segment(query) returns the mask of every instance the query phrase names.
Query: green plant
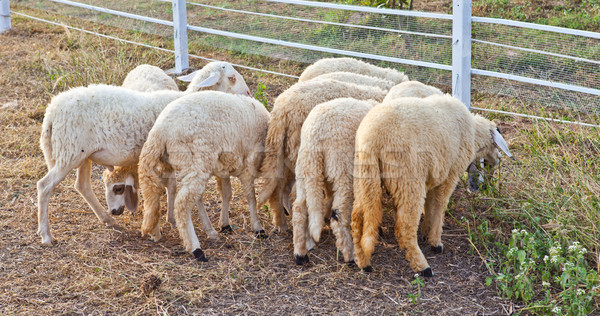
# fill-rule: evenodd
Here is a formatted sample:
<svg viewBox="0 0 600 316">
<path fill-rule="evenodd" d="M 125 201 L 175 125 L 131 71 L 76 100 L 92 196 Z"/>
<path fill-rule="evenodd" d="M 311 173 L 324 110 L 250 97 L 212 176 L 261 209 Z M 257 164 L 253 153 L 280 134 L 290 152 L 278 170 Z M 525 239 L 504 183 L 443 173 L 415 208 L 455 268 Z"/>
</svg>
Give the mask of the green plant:
<svg viewBox="0 0 600 316">
<path fill-rule="evenodd" d="M 505 258 L 500 267 L 500 271 L 495 277 L 486 279 L 486 284 L 490 286 L 494 279 L 501 293 L 509 299 L 517 299 L 528 305 L 524 310 L 533 310 L 540 313 L 550 313 L 568 315 L 587 315 L 594 311 L 594 298 L 598 296 L 598 272 L 593 269 L 589 268 L 584 256 L 588 251 L 578 242 L 573 242 L 568 245 L 561 242 L 559 238 L 549 236 L 539 230 L 531 234 L 525 230 L 514 229 L 508 246 L 504 251 Z"/>
<path fill-rule="evenodd" d="M 256 91 L 254 93 L 254 98 L 261 102 L 268 111 L 268 98 L 266 93 L 267 89 L 266 85 L 264 83 L 260 82 L 257 85 Z"/>
<path fill-rule="evenodd" d="M 396 8 L 402 9 L 405 5 L 411 9 L 412 9 L 412 0 L 359 0 L 361 1 L 357 1 L 360 5 L 377 7 L 379 8 L 383 7 L 395 9 Z"/>
<path fill-rule="evenodd" d="M 412 303 L 415 304 L 420 303 L 421 293 L 421 288 L 425 286 L 424 282 L 421 278 L 419 274 L 415 274 L 415 279 L 410 283 L 417 286 L 417 293 L 409 293 L 408 296 Z"/>
</svg>

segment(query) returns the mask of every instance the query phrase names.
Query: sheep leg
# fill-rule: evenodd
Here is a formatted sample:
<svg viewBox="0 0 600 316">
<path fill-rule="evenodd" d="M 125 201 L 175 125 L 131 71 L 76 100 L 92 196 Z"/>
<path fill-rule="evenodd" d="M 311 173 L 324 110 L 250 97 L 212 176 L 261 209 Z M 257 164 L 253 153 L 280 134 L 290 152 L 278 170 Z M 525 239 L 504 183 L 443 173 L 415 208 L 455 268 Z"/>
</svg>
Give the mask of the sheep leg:
<svg viewBox="0 0 600 316">
<path fill-rule="evenodd" d="M 49 230 L 48 211 L 48 206 L 50 197 L 56 187 L 66 176 L 73 168 L 61 168 L 57 165 L 54 165 L 44 177 L 37 182 L 38 198 L 38 229 L 37 233 L 42 237 L 42 244 L 52 244 L 52 237 Z"/>
<path fill-rule="evenodd" d="M 277 231 L 283 232 L 287 231 L 288 227 L 287 226 L 287 221 L 283 215 L 282 206 L 280 198 L 279 189 L 276 190 L 269 198 L 268 202 L 270 211 L 273 217 L 272 222 L 275 227 Z"/>
<path fill-rule="evenodd" d="M 290 196 L 295 184 L 295 180 L 288 181 L 290 180 L 288 179 L 285 184 L 283 188 L 284 189 L 280 191 L 281 196 L 280 197 L 285 214 L 289 216 L 291 211 L 292 211 L 292 205 L 290 200 Z"/>
<path fill-rule="evenodd" d="M 229 219 L 230 203 L 232 196 L 232 190 L 230 177 L 224 178 L 220 178 L 218 177 L 216 178 L 218 186 L 218 189 L 222 198 L 222 206 L 220 216 L 220 225 L 222 233 L 228 233 L 233 231 L 230 225 Z"/>
<path fill-rule="evenodd" d="M 176 179 L 174 175 L 170 173 L 167 177 L 166 183 L 167 195 L 167 217 L 169 222 L 173 228 L 176 228 L 176 223 L 174 211 L 174 207 L 176 191 Z"/>
<path fill-rule="evenodd" d="M 210 240 L 218 240 L 219 236 L 215 229 L 213 227 L 204 206 L 202 197 L 200 195 L 200 197 L 197 202 L 197 205 L 200 218 L 204 228 L 204 230 L 208 236 Z"/>
<path fill-rule="evenodd" d="M 456 181 L 448 180 L 447 181 L 431 190 L 428 192 L 425 203 L 425 217 L 422 225 L 424 226 L 421 230 L 424 235 L 426 234 L 429 243 L 433 251 L 440 254 L 443 250 L 443 245 L 441 240 L 441 236 L 446 206 L 447 206 L 452 193 L 456 185 Z"/>
<path fill-rule="evenodd" d="M 253 229 L 259 238 L 266 238 L 267 236 L 260 222 L 257 212 L 257 204 L 254 185 L 254 179 L 252 176 L 245 174 L 241 174 L 239 178 L 241 182 L 243 190 L 247 200 L 248 206 L 249 204 L 250 217 Z"/>
<path fill-rule="evenodd" d="M 101 222 L 110 227 L 116 226 L 117 224 L 115 220 L 108 214 L 100 204 L 97 198 L 92 189 L 91 182 L 91 159 L 85 159 L 79 167 L 77 171 L 77 177 L 75 185 L 76 190 L 82 195 L 97 217 Z"/>
<path fill-rule="evenodd" d="M 304 189 L 304 183 L 301 179 L 297 179 L 296 188 L 296 198 L 293 205 L 292 220 L 295 263 L 301 265 L 309 262 L 307 254 L 308 250 L 312 249 L 315 245 L 314 240 L 310 237 L 307 224 L 308 220 L 308 213 Z"/>
<path fill-rule="evenodd" d="M 336 237 L 336 246 L 342 253 L 345 262 L 350 262 L 354 260 L 353 255 L 353 241 L 350 231 L 352 208 L 352 201 L 353 197 L 352 190 L 352 179 L 337 179 L 334 183 L 336 187 L 333 195 L 332 212 L 330 220 L 330 225 L 333 232 Z"/>
<path fill-rule="evenodd" d="M 187 252 L 193 253 L 197 261 L 207 261 L 206 257 L 201 249 L 199 241 L 194 229 L 191 216 L 191 210 L 194 204 L 198 202 L 201 204 L 201 197 L 205 189 L 208 175 L 203 178 L 191 172 L 182 179 L 180 188 L 175 199 L 175 212 L 177 227 L 185 248 Z"/>
<path fill-rule="evenodd" d="M 433 273 L 417 242 L 417 232 L 421 215 L 424 207 L 424 197 L 425 193 L 424 186 L 409 183 L 405 183 L 395 187 L 391 191 L 397 211 L 396 216 L 395 234 L 401 248 L 405 249 L 406 258 L 414 272 L 420 272 L 424 277 L 432 277 Z"/>
<path fill-rule="evenodd" d="M 364 158 L 357 155 L 359 164 L 353 169 L 361 176 L 354 179 L 354 193 L 355 197 L 351 219 L 352 234 L 354 246 L 355 258 L 357 266 L 367 272 L 373 271 L 370 265 L 370 259 L 377 241 L 378 229 L 381 224 L 383 215 L 381 201 L 382 195 L 382 191 L 378 165 L 374 157 L 364 154 Z"/>
</svg>

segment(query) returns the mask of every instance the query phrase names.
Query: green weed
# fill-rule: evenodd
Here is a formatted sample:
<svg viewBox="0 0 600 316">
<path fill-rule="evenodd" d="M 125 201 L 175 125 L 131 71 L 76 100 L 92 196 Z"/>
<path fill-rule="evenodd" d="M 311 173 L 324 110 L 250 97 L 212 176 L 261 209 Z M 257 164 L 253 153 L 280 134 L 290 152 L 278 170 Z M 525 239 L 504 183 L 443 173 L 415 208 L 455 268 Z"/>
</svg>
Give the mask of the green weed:
<svg viewBox="0 0 600 316">
<path fill-rule="evenodd" d="M 594 311 L 594 298 L 598 296 L 598 273 L 589 267 L 584 257 L 588 251 L 578 242 L 565 243 L 558 237 L 550 236 L 538 230 L 531 233 L 525 230 L 514 229 L 508 246 L 503 251 L 504 259 L 500 264 L 499 272 L 496 277 L 486 279 L 486 284 L 490 285 L 494 279 L 500 291 L 507 298 L 520 300 L 528 306 L 522 310 L 530 310 L 538 313 L 570 315 L 587 315 Z"/>
<path fill-rule="evenodd" d="M 265 84 L 261 82 L 260 81 L 257 85 L 256 91 L 254 93 L 254 98 L 261 102 L 268 111 L 268 108 L 267 88 Z"/>
</svg>

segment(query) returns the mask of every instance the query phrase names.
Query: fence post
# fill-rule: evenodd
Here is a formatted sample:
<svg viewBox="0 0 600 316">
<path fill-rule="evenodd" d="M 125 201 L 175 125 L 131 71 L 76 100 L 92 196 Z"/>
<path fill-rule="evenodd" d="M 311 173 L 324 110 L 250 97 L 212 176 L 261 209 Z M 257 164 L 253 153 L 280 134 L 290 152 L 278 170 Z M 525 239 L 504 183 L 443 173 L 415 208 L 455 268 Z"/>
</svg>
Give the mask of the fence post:
<svg viewBox="0 0 600 316">
<path fill-rule="evenodd" d="M 2 33 L 10 29 L 11 29 L 10 13 L 9 0 L 0 0 L 0 33 Z"/>
<path fill-rule="evenodd" d="M 470 111 L 471 69 L 471 17 L 472 7 L 471 0 L 453 0 L 453 24 L 452 47 L 452 95 L 465 104 Z"/>
<path fill-rule="evenodd" d="M 175 57 L 175 72 L 178 74 L 189 68 L 188 44 L 187 29 L 187 23 L 186 0 L 172 0 L 173 10 L 174 43 Z"/>
</svg>

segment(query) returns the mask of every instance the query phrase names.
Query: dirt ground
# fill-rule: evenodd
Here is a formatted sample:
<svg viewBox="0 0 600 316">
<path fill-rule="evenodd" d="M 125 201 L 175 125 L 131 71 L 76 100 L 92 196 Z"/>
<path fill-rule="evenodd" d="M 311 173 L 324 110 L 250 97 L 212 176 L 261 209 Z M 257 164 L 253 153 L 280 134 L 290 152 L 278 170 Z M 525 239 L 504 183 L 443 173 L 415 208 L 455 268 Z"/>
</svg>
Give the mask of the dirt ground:
<svg viewBox="0 0 600 316">
<path fill-rule="evenodd" d="M 394 239 L 391 211 L 388 202 L 384 225 L 384 236 L 373 256 L 374 273 L 366 274 L 338 260 L 333 235 L 326 229 L 322 240 L 310 254 L 311 263 L 301 268 L 293 263 L 292 233 L 274 233 L 267 212 L 261 212 L 261 219 L 270 236 L 265 240 L 257 239 L 252 232 L 245 200 L 240 194 L 238 181 L 234 182 L 232 217 L 235 232 L 211 243 L 201 231 L 198 218 L 193 218 L 209 263 L 199 263 L 183 250 L 176 232 L 163 222 L 163 240 L 156 244 L 140 236 L 141 213 L 118 216 L 119 229 L 106 228 L 96 218 L 81 196 L 74 189 L 74 173 L 61 183 L 51 198 L 50 223 L 55 243 L 51 246 L 43 246 L 37 233 L 36 182 L 45 174 L 46 169 L 38 141 L 44 108 L 51 96 L 45 78 L 44 63 L 68 61 L 68 52 L 59 48 L 64 39 L 64 30 L 33 22 L 24 23 L 14 19 L 13 31 L 0 35 L 0 150 L 2 158 L 0 170 L 0 314 L 277 314 L 359 314 L 488 315 L 509 314 L 514 308 L 512 302 L 499 298 L 494 287 L 485 287 L 485 278 L 490 275 L 482 260 L 472 248 L 466 231 L 457 221 L 471 215 L 471 196 L 462 182 L 455 193 L 442 237 L 446 251 L 438 256 L 426 249 L 425 254 L 436 276 L 425 281 L 423 286 L 413 283 L 414 275 Z M 213 182 L 204 198 L 213 223 L 217 226 L 220 201 Z M 93 175 L 94 190 L 103 204 L 104 200 L 100 177 L 102 169 L 95 165 Z M 153 275 L 162 282 L 154 291 L 142 288 Z M 255 85 L 252 75 L 244 73 L 250 86 Z M 285 87 L 280 83 L 269 91 L 282 91 Z M 113 49 L 111 42 L 105 41 L 105 50 Z"/>
</svg>

